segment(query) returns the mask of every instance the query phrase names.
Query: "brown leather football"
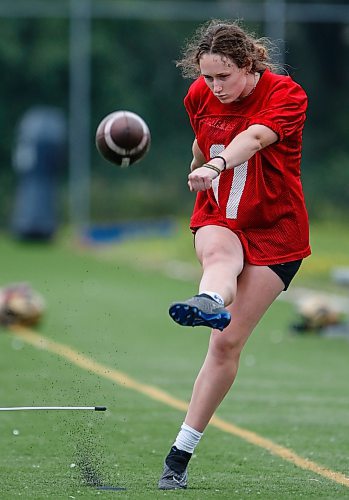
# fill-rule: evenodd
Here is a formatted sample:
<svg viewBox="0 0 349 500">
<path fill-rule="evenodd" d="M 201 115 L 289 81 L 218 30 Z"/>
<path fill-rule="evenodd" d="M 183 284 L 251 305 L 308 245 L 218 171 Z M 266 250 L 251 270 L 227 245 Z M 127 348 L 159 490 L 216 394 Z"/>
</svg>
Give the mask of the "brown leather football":
<svg viewBox="0 0 349 500">
<path fill-rule="evenodd" d="M 128 111 L 115 111 L 104 118 L 100 123 L 97 129 L 96 136 L 96 146 L 101 155 L 107 160 L 114 164 L 124 167 L 126 167 L 141 160 L 149 150 L 151 139 L 149 128 L 143 119 L 135 113 Z"/>
</svg>

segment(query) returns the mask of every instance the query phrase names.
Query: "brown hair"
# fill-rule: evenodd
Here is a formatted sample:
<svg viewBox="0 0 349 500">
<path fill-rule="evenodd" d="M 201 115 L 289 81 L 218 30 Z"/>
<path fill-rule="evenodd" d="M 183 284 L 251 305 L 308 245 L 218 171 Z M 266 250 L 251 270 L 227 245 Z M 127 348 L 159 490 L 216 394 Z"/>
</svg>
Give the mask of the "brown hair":
<svg viewBox="0 0 349 500">
<path fill-rule="evenodd" d="M 240 26 L 237 21 L 232 22 L 228 21 L 212 20 L 198 27 L 191 39 L 188 40 L 184 48 L 182 59 L 176 62 L 176 66 L 181 68 L 183 76 L 187 78 L 197 78 L 200 74 L 200 59 L 205 54 L 217 54 L 232 59 L 239 68 L 242 68 L 251 66 L 251 72 L 262 71 L 267 68 L 273 71 L 277 71 L 277 65 L 273 64 L 270 57 L 271 53 L 275 48 L 269 39 L 265 38 L 256 38 L 254 34 L 248 32 Z"/>
</svg>

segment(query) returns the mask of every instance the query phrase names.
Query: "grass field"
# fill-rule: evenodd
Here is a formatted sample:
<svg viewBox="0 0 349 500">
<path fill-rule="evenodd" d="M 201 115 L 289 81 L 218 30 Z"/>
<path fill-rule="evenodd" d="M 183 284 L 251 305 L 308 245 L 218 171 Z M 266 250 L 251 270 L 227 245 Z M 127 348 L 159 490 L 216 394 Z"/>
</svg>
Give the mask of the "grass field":
<svg viewBox="0 0 349 500">
<path fill-rule="evenodd" d="M 291 333 L 289 326 L 296 319 L 293 305 L 276 302 L 256 330 L 245 349 L 237 382 L 217 413 L 217 418 L 208 429 L 191 461 L 188 491 L 160 492 L 155 488 L 164 458 L 181 424 L 193 381 L 205 354 L 209 332 L 205 329 L 184 329 L 172 323 L 167 314 L 168 304 L 176 298 L 185 298 L 194 292 L 199 270 L 194 258 L 190 234 L 181 231 L 169 239 L 129 241 L 109 248 L 92 249 L 73 244 L 71 239 L 62 235 L 55 245 L 23 245 L 1 237 L 0 248 L 3 262 L 1 284 L 26 280 L 45 296 L 48 307 L 42 323 L 34 331 L 0 330 L 1 406 L 107 405 L 107 412 L 0 412 L 1 446 L 0 471 L 0 498 L 73 498 L 118 497 L 130 499 L 179 498 L 198 499 L 238 499 L 349 498 L 349 454 L 348 339 L 324 338 L 316 335 L 298 336 Z M 346 227 L 313 227 L 313 255 L 304 265 L 293 286 L 319 287 L 344 294 L 349 293 L 330 284 L 329 275 L 332 265 L 349 265 L 349 244 Z M 119 490 L 102 490 L 101 485 L 123 488 Z"/>
</svg>

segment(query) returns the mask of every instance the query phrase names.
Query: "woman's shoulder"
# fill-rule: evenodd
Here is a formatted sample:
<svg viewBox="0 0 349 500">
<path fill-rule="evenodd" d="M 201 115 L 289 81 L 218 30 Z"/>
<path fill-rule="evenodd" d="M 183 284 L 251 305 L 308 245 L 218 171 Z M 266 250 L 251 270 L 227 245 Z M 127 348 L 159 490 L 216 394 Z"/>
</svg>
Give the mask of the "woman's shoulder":
<svg viewBox="0 0 349 500">
<path fill-rule="evenodd" d="M 262 80 L 266 86 L 269 86 L 272 90 L 278 89 L 297 90 L 305 93 L 305 92 L 301 85 L 294 80 L 290 75 L 286 74 L 282 74 L 274 73 L 269 70 L 265 70 L 262 76 Z"/>
<path fill-rule="evenodd" d="M 192 82 L 185 97 L 184 102 L 187 108 L 196 108 L 204 101 L 210 97 L 210 91 L 208 87 L 205 82 L 204 78 L 201 76 Z"/>
<path fill-rule="evenodd" d="M 203 77 L 204 76 L 199 76 L 198 78 L 191 83 L 188 90 L 188 94 L 194 95 L 197 94 L 201 94 L 201 93 L 206 91 L 209 90 L 207 86 Z"/>
</svg>

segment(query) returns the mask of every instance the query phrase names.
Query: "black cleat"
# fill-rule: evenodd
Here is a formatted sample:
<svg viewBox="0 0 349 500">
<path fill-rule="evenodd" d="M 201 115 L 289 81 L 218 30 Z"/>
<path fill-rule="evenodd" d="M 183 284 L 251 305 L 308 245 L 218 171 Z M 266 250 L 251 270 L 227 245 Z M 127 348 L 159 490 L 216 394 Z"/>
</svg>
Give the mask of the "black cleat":
<svg viewBox="0 0 349 500">
<path fill-rule="evenodd" d="M 185 469 L 183 473 L 177 473 L 168 467 L 168 466 L 165 462 L 163 472 L 161 477 L 158 483 L 158 489 L 163 490 L 187 489 L 187 479 L 188 478 L 187 469 Z"/>
</svg>

